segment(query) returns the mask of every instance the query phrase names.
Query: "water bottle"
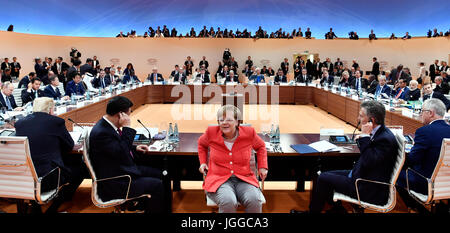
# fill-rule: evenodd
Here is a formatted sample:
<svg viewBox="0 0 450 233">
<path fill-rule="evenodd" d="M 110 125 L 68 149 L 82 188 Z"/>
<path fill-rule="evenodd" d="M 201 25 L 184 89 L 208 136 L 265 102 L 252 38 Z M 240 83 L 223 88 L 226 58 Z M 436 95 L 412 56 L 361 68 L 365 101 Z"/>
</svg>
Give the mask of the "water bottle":
<svg viewBox="0 0 450 233">
<path fill-rule="evenodd" d="M 391 96 L 389 98 L 389 106 L 392 107 L 393 107 L 393 100 Z"/>
<path fill-rule="evenodd" d="M 109 85 L 109 93 L 111 93 L 111 95 L 113 91 L 112 90 L 112 85 Z"/>
<path fill-rule="evenodd" d="M 270 143 L 274 143 L 275 130 L 274 129 L 274 124 L 272 124 L 271 127 L 270 134 L 269 135 L 270 139 Z"/>
<path fill-rule="evenodd" d="M 174 133 L 172 125 L 172 123 L 169 123 L 168 137 L 169 141 L 172 141 L 173 139 Z"/>
<path fill-rule="evenodd" d="M 86 100 L 90 100 L 90 92 L 89 89 L 86 93 Z"/>
<path fill-rule="evenodd" d="M 174 140 L 175 142 L 179 142 L 179 136 L 178 127 L 177 123 L 175 123 L 174 130 Z"/>
<path fill-rule="evenodd" d="M 71 95 L 71 104 L 74 104 L 75 102 L 75 95 L 73 92 Z"/>
<path fill-rule="evenodd" d="M 276 129 L 275 136 L 275 142 L 273 143 L 278 143 L 276 144 L 280 143 L 280 131 L 279 126 L 278 124 Z"/>
</svg>

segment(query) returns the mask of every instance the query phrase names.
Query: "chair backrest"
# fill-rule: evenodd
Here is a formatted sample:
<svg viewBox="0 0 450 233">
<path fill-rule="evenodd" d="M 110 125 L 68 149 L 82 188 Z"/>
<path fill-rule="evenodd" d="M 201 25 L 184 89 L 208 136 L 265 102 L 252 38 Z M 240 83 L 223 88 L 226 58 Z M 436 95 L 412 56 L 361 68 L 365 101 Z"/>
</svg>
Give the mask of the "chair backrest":
<svg viewBox="0 0 450 233">
<path fill-rule="evenodd" d="M 95 172 L 91 163 L 89 155 L 89 151 L 90 147 L 89 142 L 89 137 L 91 129 L 92 128 L 86 127 L 85 127 L 83 131 L 82 136 L 83 156 L 85 164 L 88 169 L 92 179 L 93 179 L 93 182 L 95 182 L 97 178 L 96 177 Z"/>
<path fill-rule="evenodd" d="M 435 200 L 450 199 L 450 138 L 444 138 L 442 142 L 441 150 L 439 158 L 435 168 L 431 177 L 432 187 L 432 199 Z"/>
<path fill-rule="evenodd" d="M 22 102 L 21 93 L 24 88 L 15 88 L 13 91 L 12 95 L 13 95 L 15 101 L 17 106 L 22 106 Z"/>
<path fill-rule="evenodd" d="M 6 137 L 2 136 L 0 139 L 0 197 L 30 200 L 35 200 L 37 197 L 36 193 L 39 195 L 40 192 L 36 192 L 36 185 L 38 178 L 32 161 L 27 137 Z"/>
</svg>

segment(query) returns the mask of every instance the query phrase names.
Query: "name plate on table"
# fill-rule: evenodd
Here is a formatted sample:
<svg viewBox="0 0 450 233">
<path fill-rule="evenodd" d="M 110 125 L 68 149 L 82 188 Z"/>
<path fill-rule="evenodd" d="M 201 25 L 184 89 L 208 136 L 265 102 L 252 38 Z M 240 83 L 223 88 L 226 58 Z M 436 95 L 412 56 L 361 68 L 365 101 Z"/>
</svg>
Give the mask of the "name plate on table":
<svg viewBox="0 0 450 233">
<path fill-rule="evenodd" d="M 172 85 L 180 85 L 180 82 L 172 82 Z"/>
<path fill-rule="evenodd" d="M 66 107 L 64 106 L 60 106 L 62 107 L 57 107 L 56 109 L 56 113 L 57 115 L 62 114 L 66 112 Z"/>
<path fill-rule="evenodd" d="M 112 94 L 111 93 L 107 93 L 106 96 L 106 98 L 108 98 L 112 96 Z"/>
<path fill-rule="evenodd" d="M 413 116 L 413 111 L 410 109 L 402 109 L 402 115 L 408 117 L 412 118 Z"/>
<path fill-rule="evenodd" d="M 116 94 L 118 94 L 118 95 L 122 93 L 122 90 L 117 90 Z"/>
<path fill-rule="evenodd" d="M 164 84 L 160 81 L 156 81 L 155 80 L 154 85 L 161 85 Z"/>
<path fill-rule="evenodd" d="M 285 83 L 284 82 L 280 83 L 280 86 L 289 86 L 289 83 Z"/>
<path fill-rule="evenodd" d="M 265 83 L 258 83 L 258 86 L 267 86 L 267 84 Z"/>
<path fill-rule="evenodd" d="M 340 95 L 345 97 L 346 96 L 348 95 L 344 92 L 341 92 Z"/>
<path fill-rule="evenodd" d="M 306 83 L 296 83 L 297 86 L 306 86 Z"/>
<path fill-rule="evenodd" d="M 336 89 L 332 89 L 331 92 L 335 94 L 337 93 Z"/>
<path fill-rule="evenodd" d="M 194 82 L 193 85 L 202 85 L 202 83 L 200 82 Z"/>
<path fill-rule="evenodd" d="M 93 98 L 94 103 L 95 102 L 98 102 L 100 99 L 101 98 L 97 96 Z"/>
<path fill-rule="evenodd" d="M 226 85 L 229 86 L 234 86 L 238 84 L 234 82 L 233 82 L 227 82 Z"/>
<path fill-rule="evenodd" d="M 352 95 L 352 99 L 355 100 L 359 100 L 359 97 L 356 95 Z"/>
<path fill-rule="evenodd" d="M 84 106 L 84 102 L 77 102 L 76 106 L 77 108 L 82 107 Z"/>
<path fill-rule="evenodd" d="M 124 89 L 124 92 L 128 92 L 130 89 L 131 88 L 127 87 Z"/>
<path fill-rule="evenodd" d="M 143 83 L 139 83 L 139 87 L 142 87 L 143 85 Z"/>
</svg>

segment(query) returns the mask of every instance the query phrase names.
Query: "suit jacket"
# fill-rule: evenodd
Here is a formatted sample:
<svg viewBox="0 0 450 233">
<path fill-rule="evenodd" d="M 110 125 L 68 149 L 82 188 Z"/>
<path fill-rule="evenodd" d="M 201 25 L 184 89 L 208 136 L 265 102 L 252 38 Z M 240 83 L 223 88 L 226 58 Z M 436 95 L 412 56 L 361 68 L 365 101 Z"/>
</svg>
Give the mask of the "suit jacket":
<svg viewBox="0 0 450 233">
<path fill-rule="evenodd" d="M 209 66 L 209 65 L 208 61 L 204 60 L 201 60 L 199 63 L 199 67 L 202 67 L 200 66 L 205 65 L 206 70 Z"/>
<path fill-rule="evenodd" d="M 41 78 L 47 74 L 49 72 L 46 72 L 46 70 L 44 66 L 37 63 L 36 63 L 34 67 L 35 71 L 36 74 L 38 78 Z"/>
<path fill-rule="evenodd" d="M 334 82 L 334 76 L 329 75 L 327 79 L 325 81 L 325 78 L 322 78 L 320 82 L 321 85 L 325 85 L 323 84 L 325 83 L 329 85 L 332 85 Z"/>
<path fill-rule="evenodd" d="M 439 65 L 437 65 L 433 63 L 433 64 L 430 65 L 429 69 L 429 73 L 432 80 L 433 81 L 435 80 L 433 79 L 437 76 L 440 76 L 436 74 L 436 71 L 439 72 Z"/>
<path fill-rule="evenodd" d="M 210 83 L 211 82 L 209 77 L 210 76 L 205 73 L 204 76 L 204 80 L 203 78 L 202 83 Z M 201 78 L 201 74 L 197 74 L 196 78 L 199 79 Z"/>
<path fill-rule="evenodd" d="M 11 75 L 5 75 L 5 74 L 4 72 L 1 76 L 1 81 L 2 83 L 7 82 L 12 82 L 12 78 Z"/>
<path fill-rule="evenodd" d="M 415 101 L 419 100 L 420 96 L 421 96 L 420 89 L 416 88 L 418 89 L 412 90 L 414 91 L 409 90 L 406 95 L 405 100 L 408 101 Z"/>
<path fill-rule="evenodd" d="M 91 82 L 94 88 L 100 88 L 102 85 L 101 78 L 99 77 L 95 77 Z M 105 75 L 103 79 L 104 79 L 104 87 L 102 88 L 105 88 L 110 85 L 111 85 L 111 81 L 108 75 Z"/>
<path fill-rule="evenodd" d="M 345 80 L 343 77 L 342 79 L 339 83 L 339 85 L 343 86 L 344 87 L 348 87 L 355 88 L 355 81 L 354 81 L 355 79 L 354 78 L 350 76 L 348 79 L 349 80 Z"/>
<path fill-rule="evenodd" d="M 409 167 L 426 177 L 430 178 L 434 170 L 439 157 L 443 138 L 450 138 L 450 125 L 443 120 L 437 120 L 429 124 L 424 126 L 416 130 L 414 140 L 414 145 L 406 159 L 406 166 L 403 168 Z M 421 178 L 413 174 L 408 175 L 409 181 L 414 190 L 425 194 L 427 190 L 426 182 Z M 405 176 L 401 175 L 402 178 L 406 180 Z"/>
<path fill-rule="evenodd" d="M 430 95 L 424 95 L 423 100 L 424 101 L 428 99 L 432 94 L 432 98 L 436 98 L 441 100 L 444 104 L 446 107 L 447 112 L 450 108 L 450 100 L 447 99 L 444 95 L 439 92 L 434 92 Z"/>
<path fill-rule="evenodd" d="M 381 125 L 372 138 L 368 137 L 362 137 L 357 140 L 357 142 L 360 152 L 360 157 L 352 170 L 352 174 L 351 178 L 354 183 L 359 178 L 388 183 L 392 174 L 394 165 L 397 158 L 398 146 L 395 136 L 390 130 L 383 125 Z M 378 185 L 366 182 L 360 182 L 358 185 L 360 196 L 362 200 L 369 200 L 374 203 L 379 204 L 385 204 L 388 198 L 389 186 Z"/>
<path fill-rule="evenodd" d="M 44 95 L 47 97 L 53 98 L 54 100 L 58 100 L 57 99 L 62 97 L 62 95 L 58 88 L 56 92 L 55 91 L 51 85 L 47 85 L 44 90 Z"/>
<path fill-rule="evenodd" d="M 148 76 L 147 80 L 151 81 L 153 83 L 154 81 L 162 82 L 160 81 L 164 81 L 164 80 L 163 76 L 159 73 L 158 73 L 155 75 L 156 74 L 152 73 Z M 155 76 L 156 76 L 156 80 L 155 80 Z"/>
<path fill-rule="evenodd" d="M 225 80 L 225 83 L 230 82 L 234 82 L 239 83 L 239 77 L 238 75 L 234 75 L 231 79 L 231 77 L 232 76 L 228 75 Z"/>
<path fill-rule="evenodd" d="M 95 125 L 92 129 L 89 137 L 90 149 L 90 155 L 91 163 L 98 179 L 118 176 L 123 175 L 130 175 L 133 180 L 141 176 L 142 174 L 135 162 L 136 156 L 138 156 L 133 145 L 133 141 L 136 134 L 135 130 L 131 128 L 125 127 L 122 128 L 122 135 L 121 137 L 108 122 L 102 118 Z M 113 184 L 118 183 L 119 186 L 123 186 L 124 189 L 115 185 L 112 188 L 107 182 L 102 182 L 106 184 L 99 184 L 99 196 L 103 198 L 105 197 L 124 196 L 128 185 L 128 179 L 123 179 L 108 183 Z"/>
<path fill-rule="evenodd" d="M 1 64 L 1 70 L 3 71 L 7 68 L 11 68 L 11 63 L 3 62 Z"/>
<path fill-rule="evenodd" d="M 409 88 L 406 86 L 403 91 L 398 98 L 399 99 L 401 99 L 406 100 L 406 96 L 407 97 L 409 92 Z M 392 97 L 396 97 L 399 93 L 401 90 L 401 88 L 396 89 L 398 90 L 392 90 Z"/>
<path fill-rule="evenodd" d="M 20 80 L 18 86 L 18 88 L 27 88 L 30 81 L 29 76 L 25 76 L 21 79 Z"/>
<path fill-rule="evenodd" d="M 73 66 L 69 68 L 67 74 L 68 81 L 72 81 L 75 76 L 77 72 L 77 68 L 74 66 Z"/>
<path fill-rule="evenodd" d="M 125 75 L 124 77 L 123 75 L 122 84 L 125 84 L 131 81 L 134 82 L 141 82 L 138 78 L 138 77 L 134 75 L 135 76 L 130 77 L 130 75 Z"/>
<path fill-rule="evenodd" d="M 186 84 L 187 79 L 186 78 L 185 72 L 180 72 L 182 73 L 178 72 L 177 74 L 175 69 L 173 72 L 172 70 L 171 76 L 173 77 L 173 81 L 175 82 L 179 82 L 185 84 Z"/>
<path fill-rule="evenodd" d="M 389 77 L 389 81 L 390 79 L 393 85 L 398 79 L 402 78 L 407 79 L 409 78 L 408 74 L 406 74 L 402 69 L 401 73 L 397 79 L 398 70 L 397 69 L 393 69 L 390 74 Z"/>
<path fill-rule="evenodd" d="M 15 65 L 13 61 L 11 64 L 10 62 L 11 68 L 11 75 L 15 77 L 18 77 L 20 72 L 21 66 L 19 62 L 15 62 L 17 63 Z M 18 71 L 16 72 L 15 68 L 16 69 L 17 67 Z"/>
<path fill-rule="evenodd" d="M 252 149 L 256 151 L 256 162 L 258 168 L 264 168 L 268 169 L 267 158 L 267 153 L 264 142 L 256 133 L 256 131 L 251 127 L 243 126 L 239 126 L 239 135 L 235 141 L 231 150 L 231 151 L 225 146 L 221 131 L 219 126 L 210 126 L 202 136 L 198 140 L 198 153 L 200 164 L 204 163 L 208 165 L 209 170 L 202 187 L 209 192 L 216 192 L 219 187 L 233 174 L 242 180 L 259 188 L 259 185 L 256 176 L 250 167 L 250 157 L 252 154 Z M 209 161 L 208 158 L 208 148 L 209 150 Z"/>
<path fill-rule="evenodd" d="M 29 102 L 31 101 L 32 102 L 36 97 L 35 90 L 33 90 L 30 92 L 27 91 L 27 89 L 23 89 L 21 93 L 22 105 L 23 106 Z M 37 91 L 38 97 L 42 97 L 45 96 L 44 91 L 43 91 L 39 89 Z"/>
<path fill-rule="evenodd" d="M 377 61 L 373 63 L 371 74 L 375 75 L 375 76 L 379 75 L 380 72 L 379 67 L 380 69 L 379 64 L 379 62 Z"/>
<path fill-rule="evenodd" d="M 295 78 L 295 82 L 299 82 L 303 83 L 309 81 L 313 80 L 312 79 L 312 76 L 308 74 L 304 75 L 306 76 L 304 78 L 302 74 L 300 74 L 296 77 Z"/>
<path fill-rule="evenodd" d="M 274 79 L 274 82 L 277 83 L 283 82 L 286 83 L 287 81 L 287 77 L 284 75 L 280 77 L 281 76 L 276 75 Z"/>
<path fill-rule="evenodd" d="M 58 72 L 57 63 L 54 63 L 51 69 L 56 75 L 58 75 L 62 74 L 63 69 L 64 70 L 67 70 L 71 67 L 65 62 L 61 62 L 60 67 L 61 65 L 61 72 Z"/>
<path fill-rule="evenodd" d="M 87 64 L 85 64 L 81 66 L 80 67 L 80 74 L 82 75 L 86 73 L 87 72 L 93 75 L 97 74 L 96 73 L 91 65 L 90 65 L 86 63 Z"/>
<path fill-rule="evenodd" d="M 12 94 L 6 98 L 9 98 L 10 103 L 12 108 L 13 109 L 17 108 L 17 104 L 16 103 L 13 95 Z M 5 99 L 4 100 L 3 95 L 0 90 L 0 105 L 1 103 L 0 107 L 6 107 L 7 109 L 7 105 Z"/>
<path fill-rule="evenodd" d="M 66 95 L 71 96 L 72 96 L 72 94 L 80 95 L 84 95 L 85 91 L 86 91 L 81 82 L 77 84 L 72 80 L 73 81 L 68 82 L 66 88 L 66 92 L 65 90 Z"/>
<path fill-rule="evenodd" d="M 282 62 L 280 66 L 281 66 L 281 70 L 282 69 L 284 74 L 286 75 L 289 70 L 289 62 Z"/>
<path fill-rule="evenodd" d="M 441 92 L 440 93 L 445 95 L 449 94 L 449 90 L 450 88 L 448 84 L 444 81 L 443 81 L 440 86 L 436 85 L 436 87 L 433 91 L 437 92 Z"/>
<path fill-rule="evenodd" d="M 391 88 L 385 84 L 382 89 L 380 93 L 380 94 L 383 93 L 384 93 L 389 96 L 391 95 Z M 378 84 L 375 91 L 375 96 L 380 90 L 381 86 Z"/>
<path fill-rule="evenodd" d="M 19 136 L 27 136 L 29 141 L 29 145 L 32 159 L 38 175 L 40 177 L 44 176 L 54 168 L 59 167 L 63 170 L 70 172 L 70 169 L 64 165 L 62 155 L 69 152 L 73 149 L 74 142 L 67 130 L 63 119 L 46 113 L 39 112 L 35 112 L 20 120 L 15 123 L 16 135 Z"/>
</svg>

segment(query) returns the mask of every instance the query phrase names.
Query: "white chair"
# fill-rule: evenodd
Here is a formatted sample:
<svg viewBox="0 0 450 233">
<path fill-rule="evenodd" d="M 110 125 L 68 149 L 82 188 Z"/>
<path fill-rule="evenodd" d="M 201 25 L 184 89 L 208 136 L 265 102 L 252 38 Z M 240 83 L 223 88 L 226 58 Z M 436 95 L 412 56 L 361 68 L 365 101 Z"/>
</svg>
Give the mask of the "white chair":
<svg viewBox="0 0 450 233">
<path fill-rule="evenodd" d="M 29 148 L 29 143 L 27 137 L 9 137 L 0 136 L 0 197 L 18 199 L 27 201 L 34 200 L 40 204 L 46 204 L 56 196 L 59 190 L 64 185 L 60 185 L 60 168 L 56 167 L 47 174 L 41 177 L 38 176 L 34 167 Z M 58 182 L 54 189 L 46 192 L 41 192 L 41 183 L 50 173 L 58 172 Z M 18 204 L 18 211 L 20 212 Z"/>
<path fill-rule="evenodd" d="M 15 88 L 13 91 L 12 95 L 13 95 L 15 101 L 17 106 L 22 106 L 22 102 L 21 93 L 24 88 Z"/>
<path fill-rule="evenodd" d="M 410 195 L 420 203 L 424 205 L 428 205 L 431 204 L 433 208 L 437 202 L 446 199 L 450 199 L 450 138 L 444 138 L 442 142 L 441 150 L 440 155 L 435 168 L 430 179 L 424 176 L 411 168 L 407 168 L 406 173 L 407 189 Z M 427 181 L 428 193 L 425 195 L 410 189 L 409 184 L 409 179 L 408 179 L 410 172 L 415 174 Z"/>
<path fill-rule="evenodd" d="M 357 199 L 351 197 L 338 192 L 334 192 L 333 199 L 335 202 L 339 200 L 349 202 L 360 206 L 366 209 L 369 209 L 384 213 L 391 211 L 395 207 L 396 203 L 396 190 L 395 185 L 404 163 L 405 159 L 405 145 L 406 141 L 403 135 L 396 131 L 392 133 L 394 133 L 397 142 L 399 146 L 397 156 L 391 176 L 389 183 L 358 178 L 355 182 L 355 184 L 357 195 Z M 358 185 L 361 182 L 367 182 L 390 186 L 389 187 L 389 196 L 386 204 L 382 205 L 378 205 L 366 202 L 360 200 Z"/>
<path fill-rule="evenodd" d="M 102 208 L 106 208 L 113 207 L 115 208 L 114 212 L 118 213 L 123 212 L 121 206 L 123 204 L 128 201 L 134 200 L 143 197 L 151 198 L 150 194 L 145 194 L 138 197 L 130 198 L 128 196 L 131 183 L 132 180 L 130 175 L 124 175 L 99 179 L 97 179 L 95 172 L 90 160 L 89 153 L 90 148 L 89 139 L 90 132 L 92 128 L 88 128 L 86 127 L 83 131 L 82 138 L 83 144 L 83 158 L 86 165 L 88 169 L 92 179 L 92 184 L 91 199 L 95 206 Z M 127 177 L 129 181 L 128 186 L 126 194 L 124 198 L 115 199 L 107 201 L 103 201 L 99 196 L 97 190 L 97 186 L 99 182 L 117 179 L 122 179 Z"/>
</svg>

